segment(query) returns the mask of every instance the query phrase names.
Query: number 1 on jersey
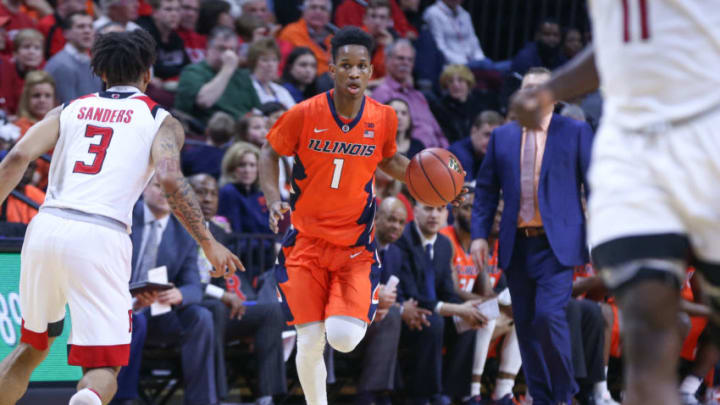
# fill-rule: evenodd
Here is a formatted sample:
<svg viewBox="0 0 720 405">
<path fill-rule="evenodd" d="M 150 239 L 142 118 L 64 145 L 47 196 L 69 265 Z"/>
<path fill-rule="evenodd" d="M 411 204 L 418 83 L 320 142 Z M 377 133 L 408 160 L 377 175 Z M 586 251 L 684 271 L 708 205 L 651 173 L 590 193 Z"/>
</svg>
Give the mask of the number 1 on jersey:
<svg viewBox="0 0 720 405">
<path fill-rule="evenodd" d="M 113 132 L 113 128 L 109 127 L 102 127 L 91 125 L 87 125 L 85 135 L 86 137 L 92 138 L 98 135 L 102 136 L 98 144 L 90 144 L 88 151 L 88 153 L 96 155 L 91 165 L 87 165 L 82 161 L 76 161 L 74 167 L 73 172 L 93 175 L 99 173 L 102 168 L 106 156 L 106 152 L 112 138 Z"/>
<path fill-rule="evenodd" d="M 338 189 L 344 163 L 344 159 L 338 158 L 333 159 L 334 169 L 331 184 L 331 188 L 336 189 Z"/>
</svg>

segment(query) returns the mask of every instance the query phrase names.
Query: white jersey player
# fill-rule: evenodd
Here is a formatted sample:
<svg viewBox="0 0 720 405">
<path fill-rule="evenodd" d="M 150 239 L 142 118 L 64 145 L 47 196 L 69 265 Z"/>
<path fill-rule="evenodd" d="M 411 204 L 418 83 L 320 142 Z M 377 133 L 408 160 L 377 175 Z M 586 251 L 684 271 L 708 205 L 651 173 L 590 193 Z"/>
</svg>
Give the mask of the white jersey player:
<svg viewBox="0 0 720 405">
<path fill-rule="evenodd" d="M 0 164 L 0 201 L 4 200 L 20 179 L 28 163 L 54 147 L 46 200 L 29 225 L 21 256 L 20 300 L 23 318 L 20 344 L 0 363 L 0 404 L 13 404 L 23 395 L 32 372 L 46 356 L 54 338 L 62 332 L 66 302 L 70 307 L 72 322 L 68 363 L 84 367 L 84 375 L 70 404 L 104 404 L 111 400 L 117 388 L 116 375 L 120 367 L 128 363 L 132 321 L 131 300 L 128 287 L 131 270 L 131 243 L 128 235 L 131 225 L 131 209 L 154 172 L 165 191 L 174 213 L 200 245 L 215 269 L 214 275 L 227 275 L 243 266 L 238 258 L 214 240 L 205 226 L 202 213 L 190 186 L 179 171 L 179 151 L 184 139 L 182 126 L 163 109 L 142 93 L 150 79 L 150 70 L 155 58 L 155 42 L 144 30 L 129 33 L 112 33 L 99 38 L 93 48 L 92 64 L 94 71 L 110 86 L 107 91 L 85 96 L 53 110 L 40 122 L 31 128 Z"/>
<path fill-rule="evenodd" d="M 589 0 L 595 43 L 558 71 L 547 85 L 532 91 L 519 93 L 513 100 L 513 107 L 523 125 L 535 127 L 541 107 L 559 100 L 570 100 L 600 86 L 605 100 L 603 117 L 595 141 L 590 172 L 589 233 L 593 261 L 617 296 L 623 312 L 627 386 L 624 404 L 679 404 L 676 371 L 681 337 L 677 330 L 679 291 L 689 262 L 702 272 L 711 285 L 708 289 L 716 315 L 720 307 L 720 140 L 720 76 L 720 9 L 716 0 Z M 708 325 L 717 340 L 717 323 Z M 684 403 L 696 403 L 693 397 Z"/>
</svg>

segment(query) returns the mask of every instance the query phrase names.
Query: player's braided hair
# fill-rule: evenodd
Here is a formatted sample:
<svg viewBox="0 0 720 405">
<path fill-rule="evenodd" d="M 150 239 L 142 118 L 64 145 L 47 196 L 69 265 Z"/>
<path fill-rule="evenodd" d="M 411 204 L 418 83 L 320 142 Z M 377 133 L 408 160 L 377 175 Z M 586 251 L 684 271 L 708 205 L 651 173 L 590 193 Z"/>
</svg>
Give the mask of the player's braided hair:
<svg viewBox="0 0 720 405">
<path fill-rule="evenodd" d="M 144 30 L 139 29 L 131 32 L 113 32 L 99 36 L 93 44 L 91 66 L 96 75 L 106 80 L 107 86 L 130 84 L 139 81 L 142 75 L 154 64 L 156 56 L 155 50 L 156 43 L 152 36 Z"/>
<path fill-rule="evenodd" d="M 369 55 L 372 55 L 375 46 L 373 38 L 368 33 L 357 27 L 353 26 L 346 26 L 335 34 L 331 41 L 331 51 L 333 60 L 337 59 L 337 52 L 340 47 L 347 45 L 358 45 L 366 47 Z"/>
</svg>

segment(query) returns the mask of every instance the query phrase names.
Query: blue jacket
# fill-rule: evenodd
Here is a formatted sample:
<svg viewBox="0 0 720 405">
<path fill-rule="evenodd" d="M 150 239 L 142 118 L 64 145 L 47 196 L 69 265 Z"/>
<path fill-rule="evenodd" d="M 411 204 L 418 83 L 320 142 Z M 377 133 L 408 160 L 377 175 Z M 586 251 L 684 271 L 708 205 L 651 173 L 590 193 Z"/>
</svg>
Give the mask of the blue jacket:
<svg viewBox="0 0 720 405">
<path fill-rule="evenodd" d="M 181 291 L 183 298 L 182 306 L 202 301 L 203 291 L 200 280 L 198 266 L 198 245 L 175 217 L 171 215 L 167 225 L 163 232 L 157 254 L 157 266 L 167 266 L 168 281 L 173 284 Z M 144 216 L 143 201 L 138 201 L 133 210 L 133 221 L 131 239 L 133 248 L 132 257 L 133 272 L 137 263 L 141 247 L 144 227 Z"/>
<path fill-rule="evenodd" d="M 587 171 L 589 167 L 593 134 L 588 124 L 569 118 L 553 114 L 549 127 L 538 186 L 538 205 L 544 228 L 554 254 L 564 266 L 583 265 L 589 260 L 585 234 L 585 220 L 581 200 L 582 184 L 587 192 Z M 512 255 L 516 233 L 520 202 L 520 161 L 522 138 L 522 129 L 517 122 L 512 122 L 495 129 L 492 133 L 487 152 L 476 179 L 476 187 L 472 218 L 472 238 L 487 238 L 491 230 L 501 191 L 504 200 L 504 204 L 499 233 L 499 267 L 508 268 Z"/>
<path fill-rule="evenodd" d="M 416 229 L 414 222 L 410 222 L 406 227 L 401 238 L 394 243 L 402 254 L 401 265 L 397 274 L 400 281 L 398 288 L 398 303 L 411 298 L 417 300 L 419 306 L 433 311 L 438 301 L 449 302 L 459 302 L 452 277 L 451 263 L 452 255 L 452 246 L 450 240 L 439 233 L 433 246 L 433 259 L 431 260 L 427 257 L 419 235 Z M 426 282 L 429 272 L 434 273 L 434 292 L 428 291 Z"/>
<path fill-rule="evenodd" d="M 239 186 L 232 183 L 228 183 L 219 190 L 219 197 L 218 214 L 225 217 L 229 220 L 232 231 L 238 233 L 270 233 L 268 212 L 264 197 L 259 188 L 254 187 L 250 190 L 246 190 Z"/>
</svg>

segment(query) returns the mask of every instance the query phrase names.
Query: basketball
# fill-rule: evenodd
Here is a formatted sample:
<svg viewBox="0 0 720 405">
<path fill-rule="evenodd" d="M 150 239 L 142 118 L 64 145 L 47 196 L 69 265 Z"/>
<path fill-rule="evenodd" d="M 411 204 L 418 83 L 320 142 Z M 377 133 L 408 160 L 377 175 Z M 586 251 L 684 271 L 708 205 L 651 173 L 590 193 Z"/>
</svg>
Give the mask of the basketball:
<svg viewBox="0 0 720 405">
<path fill-rule="evenodd" d="M 464 182 L 464 171 L 458 159 L 449 151 L 439 148 L 427 148 L 416 154 L 411 160 L 406 172 L 406 184 L 412 196 L 421 203 L 431 206 L 440 206 L 448 204 L 456 198 L 462 191 Z"/>
</svg>

